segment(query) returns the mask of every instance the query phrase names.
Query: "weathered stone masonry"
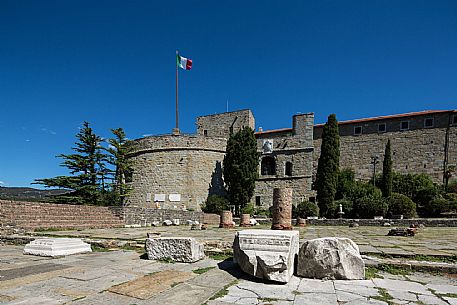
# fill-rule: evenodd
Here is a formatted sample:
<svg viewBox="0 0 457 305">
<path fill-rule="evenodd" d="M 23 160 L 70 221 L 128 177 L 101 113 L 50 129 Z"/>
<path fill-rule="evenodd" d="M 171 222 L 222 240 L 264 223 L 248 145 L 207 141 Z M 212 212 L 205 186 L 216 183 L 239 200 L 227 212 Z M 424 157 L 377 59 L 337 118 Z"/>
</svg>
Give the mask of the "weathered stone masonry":
<svg viewBox="0 0 457 305">
<path fill-rule="evenodd" d="M 255 129 L 255 120 L 250 110 L 241 110 L 232 112 L 197 117 L 197 134 L 192 136 L 186 135 L 172 135 L 147 137 L 133 141 L 135 151 L 132 155 L 135 164 L 132 183 L 133 191 L 127 202 L 128 206 L 198 211 L 209 194 L 223 194 L 222 163 L 225 152 L 227 137 L 246 126 Z M 341 140 L 340 167 L 354 169 L 357 179 L 370 180 L 373 172 L 372 157 L 378 156 L 378 174 L 382 169 L 382 160 L 386 142 L 390 138 L 392 145 L 394 170 L 404 173 L 427 173 L 437 182 L 442 183 L 445 169 L 457 165 L 457 110 L 428 111 L 339 122 Z M 257 144 L 259 155 L 259 174 L 252 203 L 266 208 L 272 205 L 273 188 L 292 188 L 294 205 L 315 195 L 311 187 L 320 153 L 321 137 L 323 125 L 314 125 L 314 113 L 307 113 L 293 116 L 292 128 L 256 132 Z"/>
</svg>

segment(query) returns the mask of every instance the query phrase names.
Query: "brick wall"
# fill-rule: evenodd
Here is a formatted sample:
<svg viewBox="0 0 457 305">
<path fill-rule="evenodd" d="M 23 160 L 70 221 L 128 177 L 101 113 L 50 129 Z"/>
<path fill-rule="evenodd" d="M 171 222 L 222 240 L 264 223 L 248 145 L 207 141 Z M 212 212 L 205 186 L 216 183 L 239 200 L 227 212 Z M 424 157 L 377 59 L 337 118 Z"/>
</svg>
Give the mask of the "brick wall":
<svg viewBox="0 0 457 305">
<path fill-rule="evenodd" d="M 28 229 L 42 229 L 53 228 L 60 229 L 73 228 L 77 229 L 82 228 L 99 228 L 120 227 L 124 226 L 124 223 L 120 207 L 107 207 L 80 205 L 58 204 L 31 202 L 16 201 L 0 200 L 0 222 L 2 226 L 8 225 Z"/>
</svg>

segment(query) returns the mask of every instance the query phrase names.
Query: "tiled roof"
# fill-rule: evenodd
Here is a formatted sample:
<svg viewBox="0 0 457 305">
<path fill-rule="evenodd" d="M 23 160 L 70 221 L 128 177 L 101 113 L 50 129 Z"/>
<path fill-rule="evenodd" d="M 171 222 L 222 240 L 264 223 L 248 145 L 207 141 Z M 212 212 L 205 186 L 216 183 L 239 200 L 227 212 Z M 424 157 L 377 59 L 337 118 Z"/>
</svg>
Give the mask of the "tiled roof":
<svg viewBox="0 0 457 305">
<path fill-rule="evenodd" d="M 406 117 L 415 116 L 426 115 L 442 113 L 455 112 L 457 112 L 457 110 L 425 110 L 427 111 L 412 112 L 408 113 L 391 115 L 374 117 L 368 118 L 357 119 L 337 122 L 340 125 L 356 123 L 360 123 L 379 120 L 390 119 Z M 317 124 L 313 126 L 316 127 L 321 127 L 325 125 L 326 124 Z"/>
</svg>

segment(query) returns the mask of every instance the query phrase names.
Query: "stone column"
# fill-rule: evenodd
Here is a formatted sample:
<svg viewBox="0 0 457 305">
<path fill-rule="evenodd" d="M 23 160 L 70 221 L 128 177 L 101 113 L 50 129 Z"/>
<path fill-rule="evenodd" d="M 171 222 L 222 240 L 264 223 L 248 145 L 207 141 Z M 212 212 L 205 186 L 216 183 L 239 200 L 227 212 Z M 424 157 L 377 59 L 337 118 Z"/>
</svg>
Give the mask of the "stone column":
<svg viewBox="0 0 457 305">
<path fill-rule="evenodd" d="M 234 227 L 232 214 L 231 211 L 222 211 L 221 216 L 221 221 L 219 227 L 222 228 L 232 228 Z"/>
<path fill-rule="evenodd" d="M 243 227 L 249 227 L 251 226 L 250 219 L 250 214 L 241 214 L 240 217 L 240 226 Z"/>
<path fill-rule="evenodd" d="M 292 188 L 274 188 L 273 192 L 272 223 L 271 230 L 292 230 Z"/>
</svg>

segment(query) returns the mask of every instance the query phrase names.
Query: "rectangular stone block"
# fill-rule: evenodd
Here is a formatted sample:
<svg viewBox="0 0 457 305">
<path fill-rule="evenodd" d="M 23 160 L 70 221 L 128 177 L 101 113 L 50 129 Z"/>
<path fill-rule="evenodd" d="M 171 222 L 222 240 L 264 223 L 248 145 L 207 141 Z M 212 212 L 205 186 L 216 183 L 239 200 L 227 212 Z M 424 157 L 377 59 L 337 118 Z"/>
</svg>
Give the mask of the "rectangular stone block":
<svg viewBox="0 0 457 305">
<path fill-rule="evenodd" d="M 234 254 L 234 261 L 239 264 L 240 268 L 245 272 L 256 277 L 269 280 L 287 283 L 293 275 L 294 269 L 294 262 L 299 250 L 299 231 L 255 230 L 244 230 L 236 233 L 233 246 Z"/>
<path fill-rule="evenodd" d="M 150 238 L 146 239 L 146 249 L 149 259 L 157 260 L 164 259 L 171 259 L 177 262 L 195 262 L 205 257 L 203 245 L 197 242 L 194 238 L 186 237 L 162 237 L 160 238 Z"/>
</svg>

